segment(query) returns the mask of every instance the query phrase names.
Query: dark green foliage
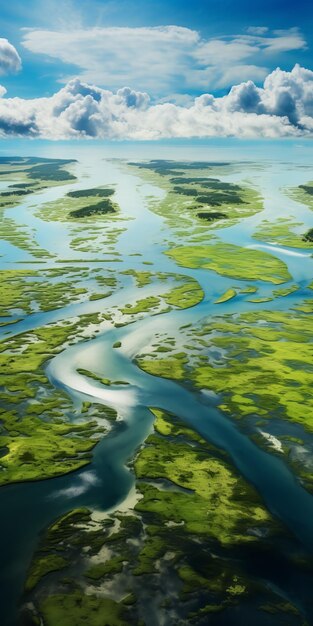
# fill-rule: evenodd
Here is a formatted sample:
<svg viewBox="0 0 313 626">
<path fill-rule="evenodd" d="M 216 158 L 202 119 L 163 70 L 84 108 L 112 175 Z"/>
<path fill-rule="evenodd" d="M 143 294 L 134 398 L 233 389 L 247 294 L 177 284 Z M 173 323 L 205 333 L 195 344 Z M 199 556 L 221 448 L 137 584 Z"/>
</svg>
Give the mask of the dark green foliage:
<svg viewBox="0 0 313 626">
<path fill-rule="evenodd" d="M 245 204 L 238 194 L 230 192 L 231 193 L 220 193 L 214 190 L 214 192 L 203 195 L 197 197 L 197 201 L 204 204 L 205 203 L 209 204 L 213 206 L 220 206 L 225 203 L 236 204 Z"/>
<path fill-rule="evenodd" d="M 84 207 L 70 212 L 69 215 L 75 218 L 82 218 L 94 215 L 111 214 L 116 213 L 116 210 L 112 203 L 109 199 L 105 199 L 96 204 Z"/>
<path fill-rule="evenodd" d="M 61 162 L 51 162 L 38 165 L 31 167 L 28 171 L 30 178 L 37 180 L 63 181 L 76 180 L 75 176 L 66 171 L 61 169 L 64 164 L 70 162 L 70 161 Z"/>
<path fill-rule="evenodd" d="M 153 170 L 155 172 L 161 175 L 179 176 L 180 174 L 179 170 L 210 169 L 213 167 L 220 167 L 229 165 L 229 163 L 219 162 L 201 162 L 203 161 L 195 162 L 183 162 L 157 159 L 146 162 L 132 162 L 128 165 L 133 165 L 140 168 Z"/>
<path fill-rule="evenodd" d="M 202 219 L 204 219 L 208 221 L 212 221 L 218 219 L 223 219 L 227 218 L 227 215 L 224 213 L 220 212 L 216 212 L 212 211 L 213 212 L 208 212 L 198 213 L 197 216 L 198 217 Z"/>
<path fill-rule="evenodd" d="M 312 186 L 306 185 L 299 185 L 299 189 L 300 189 L 304 190 L 307 194 L 312 195 L 313 195 L 313 186 L 311 185 Z"/>
<path fill-rule="evenodd" d="M 15 184 L 9 185 L 9 188 L 20 189 L 32 188 L 33 187 L 33 183 L 17 183 Z"/>
<path fill-rule="evenodd" d="M 312 228 L 307 231 L 307 232 L 303 237 L 303 239 L 304 241 L 313 242 L 313 228 Z"/>
<path fill-rule="evenodd" d="M 22 189 L 15 189 L 12 191 L 1 192 L 0 197 L 11 197 L 13 193 L 16 196 L 21 196 L 32 193 L 32 190 Z"/>
<path fill-rule="evenodd" d="M 174 186 L 174 189 L 175 193 L 182 194 L 188 196 L 197 196 L 199 192 L 197 189 L 180 187 L 181 186 Z"/>
<path fill-rule="evenodd" d="M 110 196 L 114 194 L 114 190 L 112 189 L 107 188 L 103 189 L 99 188 L 90 188 L 92 189 L 87 189 L 72 191 L 67 194 L 67 196 L 74 198 L 85 197 L 95 197 L 93 196 L 100 197 L 106 197 Z"/>
<path fill-rule="evenodd" d="M 187 177 L 181 176 L 177 178 L 171 178 L 170 181 L 173 184 L 190 184 L 194 183 L 199 184 L 202 186 L 204 185 L 201 183 L 212 183 L 219 182 L 219 179 L 214 178 L 202 177 Z"/>
</svg>

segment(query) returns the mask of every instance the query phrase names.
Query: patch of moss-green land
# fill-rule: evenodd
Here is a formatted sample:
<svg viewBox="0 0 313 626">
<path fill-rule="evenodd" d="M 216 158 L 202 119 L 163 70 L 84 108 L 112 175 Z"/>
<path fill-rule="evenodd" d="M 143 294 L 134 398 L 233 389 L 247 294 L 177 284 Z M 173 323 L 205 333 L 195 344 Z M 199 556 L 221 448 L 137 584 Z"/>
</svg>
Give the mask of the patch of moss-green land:
<svg viewBox="0 0 313 626">
<path fill-rule="evenodd" d="M 99 287 L 116 287 L 117 281 L 112 272 L 108 271 L 101 271 L 81 265 L 81 267 L 71 267 L 65 265 L 61 268 L 50 268 L 46 266 L 40 270 L 29 269 L 13 270 L 0 270 L 1 281 L 0 286 L 0 316 L 7 316 L 17 311 L 26 314 L 39 311 L 50 311 L 77 302 L 108 296 L 111 292 L 96 293 Z"/>
<path fill-rule="evenodd" d="M 118 205 L 112 202 L 111 198 L 114 194 L 114 189 L 102 187 L 89 189 L 79 190 L 70 192 L 63 198 L 47 203 L 40 208 L 38 212 L 41 218 L 46 220 L 69 221 L 95 219 L 99 219 L 108 216 L 115 216 L 118 212 Z"/>
<path fill-rule="evenodd" d="M 194 268 L 209 269 L 215 271 L 219 274 L 233 278 L 248 280 L 259 280 L 279 284 L 291 280 L 291 277 L 285 264 L 274 256 L 265 252 L 249 248 L 244 248 L 230 244 L 220 242 L 212 245 L 192 246 L 179 246 L 166 251 L 166 254 L 173 259 L 178 265 L 189 268 Z"/>
<path fill-rule="evenodd" d="M 288 189 L 288 195 L 296 201 L 306 205 L 311 209 L 313 209 L 313 182 L 311 180 L 305 184 L 302 184 L 296 187 Z"/>
<path fill-rule="evenodd" d="M 200 241 L 207 236 L 208 230 L 216 227 L 220 228 L 228 226 L 238 220 L 255 214 L 262 209 L 262 201 L 259 195 L 251 186 L 235 184 L 215 177 L 231 173 L 232 169 L 229 163 L 209 162 L 183 162 L 159 160 L 128 164 L 143 178 L 162 188 L 167 193 L 162 200 L 151 198 L 151 209 L 158 214 L 165 218 L 169 226 L 175 229 L 177 234 L 194 241 Z"/>
<path fill-rule="evenodd" d="M 74 412 L 69 398 L 61 391 L 54 388 L 50 383 L 43 368 L 47 360 L 62 350 L 70 343 L 77 340 L 80 332 L 88 328 L 95 320 L 95 315 L 84 315 L 76 321 L 51 324 L 35 331 L 28 332 L 7 340 L 0 353 L 0 382 L 2 389 L 2 397 L 0 443 L 3 453 L 0 459 L 0 484 L 47 478 L 61 475 L 78 469 L 90 463 L 92 450 L 106 429 L 98 423 L 98 417 L 106 417 L 106 407 L 91 406 L 84 413 Z"/>
<path fill-rule="evenodd" d="M 109 624 L 150 624 L 151 606 L 144 599 L 153 592 L 154 602 L 153 607 L 156 623 L 162 623 L 170 613 L 173 623 L 197 623 L 201 616 L 225 611 L 225 620 L 239 604 L 259 611 L 262 604 L 271 605 L 282 619 L 292 609 L 300 619 L 294 623 L 301 626 L 300 615 L 294 607 L 282 606 L 281 599 L 263 580 L 245 575 L 246 565 L 264 556 L 278 533 L 285 533 L 265 509 L 256 492 L 234 471 L 225 454 L 206 442 L 176 416 L 157 409 L 152 409 L 155 419 L 154 430 L 138 453 L 134 465 L 138 495 L 138 501 L 132 513 L 117 513 L 95 519 L 88 509 L 74 510 L 58 519 L 46 532 L 41 541 L 28 575 L 25 600 L 36 616 L 51 626 L 62 624 Z M 41 562 L 48 555 L 57 554 L 62 561 L 58 572 L 41 570 Z M 39 571 L 43 575 L 35 580 L 33 572 Z M 168 580 L 171 590 L 168 594 Z"/>
<path fill-rule="evenodd" d="M 216 300 L 215 301 L 216 304 L 218 304 L 226 302 L 234 298 L 237 294 L 236 290 L 232 288 L 230 288 Z"/>
<path fill-rule="evenodd" d="M 40 607 L 44 622 L 48 626 L 74 626 L 84 626 L 87 624 L 90 626 L 128 626 L 127 617 L 123 606 L 111 599 L 98 596 L 88 595 L 83 594 L 79 589 L 70 593 L 52 595 L 44 600 Z"/>
<path fill-rule="evenodd" d="M 52 186 L 64 184 L 76 180 L 74 175 L 68 172 L 66 168 L 74 162 L 72 160 L 13 157 L 8 159 L 4 157 L 0 161 L 0 180 L 12 181 L 7 190 L 0 192 L 0 236 L 6 241 L 31 254 L 36 258 L 50 258 L 52 255 L 40 247 L 36 241 L 31 230 L 25 225 L 16 223 L 7 210 L 17 205 L 22 203 L 24 198 L 41 190 Z"/>
<path fill-rule="evenodd" d="M 312 321 L 310 316 L 299 311 L 292 312 L 258 311 L 234 316 L 227 315 L 221 319 L 216 318 L 199 328 L 187 329 L 187 335 L 192 341 L 193 350 L 189 356 L 183 353 L 162 358 L 160 354 L 156 352 L 153 358 L 138 355 L 136 363 L 145 371 L 151 374 L 194 384 L 195 388 L 212 390 L 220 397 L 219 406 L 236 418 L 259 416 L 265 418 L 278 417 L 298 423 L 305 429 L 312 431 L 313 427 L 312 414 L 313 407 L 311 389 L 312 345 Z M 210 350 L 220 350 L 219 359 L 213 359 L 210 355 Z M 201 347 L 201 354 L 196 349 Z"/>
<path fill-rule="evenodd" d="M 310 237 L 310 231 L 306 232 L 302 223 L 293 220 L 289 218 L 280 218 L 280 219 L 272 222 L 265 220 L 259 225 L 253 235 L 255 239 L 269 243 L 283 246 L 308 249 L 312 247 L 312 239 Z"/>
<path fill-rule="evenodd" d="M 149 311 L 162 312 L 169 310 L 169 307 L 175 307 L 181 309 L 185 309 L 199 304 L 204 297 L 204 293 L 198 282 L 194 279 L 180 274 L 168 274 L 162 273 L 154 274 L 151 272 L 137 272 L 134 270 L 127 270 L 122 274 L 132 275 L 134 278 L 138 287 L 146 286 L 152 282 L 158 282 L 158 295 L 150 296 L 139 300 L 133 305 L 127 304 L 119 310 L 124 314 L 135 314 L 149 312 Z M 164 284 L 169 281 L 182 283 L 180 285 L 174 286 L 168 291 L 164 291 Z M 164 310 L 164 304 L 168 306 Z"/>
<path fill-rule="evenodd" d="M 73 159 L 54 159 L 35 157 L 0 157 L 0 180 L 12 181 L 8 189 L 0 193 L 0 206 L 5 207 L 13 206 L 17 201 L 21 201 L 23 197 L 47 187 L 58 185 L 76 180 L 76 178 L 72 173 L 68 171 L 67 167 L 75 162 Z"/>
<path fill-rule="evenodd" d="M 115 192 L 112 188 L 95 188 L 71 191 L 62 198 L 41 205 L 36 211 L 36 215 L 45 221 L 56 221 L 66 223 L 71 237 L 70 247 L 76 252 L 85 253 L 100 253 L 108 258 L 111 262 L 118 261 L 119 253 L 113 250 L 119 236 L 125 229 L 122 222 L 129 218 L 122 217 L 118 204 L 112 198 Z M 82 232 L 82 223 L 84 227 Z"/>
</svg>

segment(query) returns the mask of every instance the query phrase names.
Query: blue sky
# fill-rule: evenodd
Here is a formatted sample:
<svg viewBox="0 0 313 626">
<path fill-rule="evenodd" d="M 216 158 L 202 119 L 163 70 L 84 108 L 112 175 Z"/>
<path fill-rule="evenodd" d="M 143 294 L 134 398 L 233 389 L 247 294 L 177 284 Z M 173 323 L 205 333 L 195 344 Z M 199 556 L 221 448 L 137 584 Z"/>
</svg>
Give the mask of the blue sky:
<svg viewBox="0 0 313 626">
<path fill-rule="evenodd" d="M 312 59 L 313 15 L 312 4 L 307 0 L 294 1 L 282 0 L 195 0 L 187 2 L 183 0 L 117 0 L 71 0 L 17 0 L 10 2 L 0 0 L 1 36 L 7 38 L 16 48 L 22 60 L 23 70 L 17 74 L 5 76 L 2 81 L 10 96 L 31 97 L 51 94 L 66 77 L 81 74 L 81 68 L 75 64 L 45 53 L 45 46 L 41 45 L 41 51 L 32 51 L 30 44 L 25 48 L 25 39 L 29 33 L 46 30 L 61 32 L 66 40 L 66 35 L 76 29 L 86 30 L 95 28 L 124 27 L 131 29 L 172 25 L 196 31 L 203 40 L 221 39 L 230 43 L 234 37 L 247 35 L 250 27 L 268 27 L 267 35 L 272 37 L 273 31 L 295 29 L 307 44 L 282 51 L 274 51 L 265 58 L 256 51 L 255 55 L 234 61 L 231 65 L 236 68 L 244 64 L 251 67 L 251 71 L 229 73 L 222 82 L 209 75 L 207 80 L 199 83 L 189 80 L 187 85 L 182 79 L 179 64 L 176 72 L 166 84 L 155 84 L 155 94 L 158 98 L 172 96 L 171 92 L 196 94 L 208 90 L 212 93 L 225 93 L 232 83 L 232 77 L 245 80 L 249 77 L 257 83 L 261 83 L 266 70 L 270 70 L 279 65 L 282 69 L 289 70 L 297 63 L 310 68 Z M 151 81 L 147 79 L 146 89 L 143 74 L 140 79 L 134 74 L 129 74 L 129 80 L 131 88 L 151 91 Z M 103 76 L 99 73 L 97 84 L 110 89 L 118 86 L 110 75 Z M 94 73 L 90 72 L 92 80 L 97 78 L 97 67 Z M 137 53 L 140 58 L 141 51 L 139 36 Z M 107 62 L 108 50 L 103 57 L 103 65 Z M 188 68 L 191 76 L 194 69 L 191 63 Z M 258 73 L 252 66 L 264 68 Z M 131 47 L 130 53 L 135 54 L 136 50 Z M 118 72 L 118 63 L 124 60 L 116 58 Z M 119 45 L 123 48 L 123 35 Z M 92 66 L 92 58 L 88 60 Z"/>
<path fill-rule="evenodd" d="M 58 139 L 89 138 L 150 140 L 185 137 L 227 136 L 258 137 L 313 136 L 313 7 L 307 0 L 177 0 L 0 0 L 0 136 L 12 135 Z"/>
</svg>

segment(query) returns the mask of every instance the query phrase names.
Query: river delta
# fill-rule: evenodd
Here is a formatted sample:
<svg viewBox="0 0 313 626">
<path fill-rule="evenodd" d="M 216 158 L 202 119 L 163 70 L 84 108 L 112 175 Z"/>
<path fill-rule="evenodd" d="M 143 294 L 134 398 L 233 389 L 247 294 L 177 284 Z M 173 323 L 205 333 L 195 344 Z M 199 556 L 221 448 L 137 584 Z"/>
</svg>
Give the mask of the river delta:
<svg viewBox="0 0 313 626">
<path fill-rule="evenodd" d="M 0 156 L 1 266 L 1 412 L 0 461 L 2 625 L 7 626 L 183 626 L 187 624 L 221 626 L 309 626 L 313 621 L 312 587 L 313 515 L 313 412 L 312 393 L 313 185 L 310 165 L 267 160 L 255 161 L 130 158 L 87 157 L 78 151 L 77 158 Z"/>
</svg>

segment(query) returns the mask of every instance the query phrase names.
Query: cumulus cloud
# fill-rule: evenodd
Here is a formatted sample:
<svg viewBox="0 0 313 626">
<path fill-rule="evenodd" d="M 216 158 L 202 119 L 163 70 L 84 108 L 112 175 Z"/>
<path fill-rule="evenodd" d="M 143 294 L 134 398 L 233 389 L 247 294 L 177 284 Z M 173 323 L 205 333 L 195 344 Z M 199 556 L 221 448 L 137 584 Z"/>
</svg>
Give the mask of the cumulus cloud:
<svg viewBox="0 0 313 626">
<path fill-rule="evenodd" d="M 18 72 L 21 68 L 21 60 L 19 55 L 15 48 L 8 40 L 4 38 L 0 38 L 0 75 Z"/>
<path fill-rule="evenodd" d="M 203 89 L 209 85 L 210 89 L 228 87 L 235 82 L 251 78 L 256 81 L 262 81 L 269 71 L 268 66 L 269 61 L 282 52 L 306 48 L 306 43 L 301 33 L 295 28 L 271 32 L 265 27 L 252 27 L 244 34 L 205 40 L 198 31 L 183 27 L 173 25 L 167 26 L 132 28 L 128 27 L 74 28 L 70 31 L 66 30 L 49 30 L 27 29 L 24 33 L 22 44 L 30 51 L 60 61 L 71 69 L 75 66 L 75 76 L 79 72 L 79 76 L 82 81 L 91 82 L 114 89 L 128 83 L 137 90 L 148 90 L 151 94 L 160 97 L 167 93 L 179 91 L 183 93 L 191 89 Z"/>
<path fill-rule="evenodd" d="M 227 95 L 220 97 L 205 93 L 191 101 L 179 104 L 172 102 L 151 103 L 147 93 L 134 91 L 127 86 L 115 92 L 82 82 L 78 79 L 72 80 L 51 97 L 29 100 L 1 97 L 0 102 L 0 133 L 3 137 L 13 135 L 54 139 L 90 138 L 109 139 L 155 140 L 164 138 L 229 136 L 258 137 L 311 136 L 313 131 L 313 72 L 297 65 L 289 73 L 278 68 L 266 77 L 263 86 L 259 87 L 251 80 L 233 86 Z"/>
</svg>

